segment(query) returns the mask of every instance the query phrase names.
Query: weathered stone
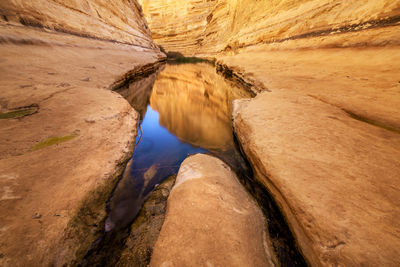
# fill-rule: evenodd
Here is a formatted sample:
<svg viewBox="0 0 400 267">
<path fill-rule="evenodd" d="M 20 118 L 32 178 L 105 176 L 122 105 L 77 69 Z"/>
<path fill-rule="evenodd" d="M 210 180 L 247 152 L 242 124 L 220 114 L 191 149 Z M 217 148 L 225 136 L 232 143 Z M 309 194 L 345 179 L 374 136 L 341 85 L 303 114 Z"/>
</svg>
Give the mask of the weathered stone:
<svg viewBox="0 0 400 267">
<path fill-rule="evenodd" d="M 181 166 L 174 186 L 168 199 L 166 217 L 152 255 L 150 266 L 272 266 L 273 262 L 266 230 L 266 222 L 261 211 L 239 182 L 236 176 L 225 163 L 208 155 L 198 154 L 186 159 Z"/>
<path fill-rule="evenodd" d="M 280 91 L 264 92 L 251 100 L 235 102 L 234 121 L 235 130 L 246 155 L 255 169 L 257 177 L 268 188 L 282 210 L 301 247 L 302 251 L 312 266 L 334 265 L 347 266 L 371 265 L 378 266 L 395 266 L 400 264 L 398 249 L 400 245 L 400 239 L 397 234 L 400 230 L 400 196 L 398 192 L 400 188 L 400 134 L 354 119 L 341 109 L 314 98 L 294 92 Z"/>
<path fill-rule="evenodd" d="M 0 24 L 7 25 L 22 25 L 48 29 L 53 31 L 69 33 L 74 35 L 140 46 L 144 49 L 149 49 L 158 50 L 158 48 L 153 42 L 151 38 L 151 34 L 142 15 L 141 7 L 136 0 L 120 1 L 94 0 L 85 1 L 63 0 L 54 0 L 50 1 L 42 0 L 20 1 L 10 0 L 0 2 Z M 29 38 L 25 40 L 29 43 Z"/>
<path fill-rule="evenodd" d="M 115 82 L 128 78 L 125 74 L 132 70 L 140 71 L 143 66 L 156 63 L 164 57 L 153 42 L 135 1 L 108 3 L 93 0 L 81 5 L 75 1 L 6 1 L 1 2 L 0 45 L 1 82 L 0 87 L 0 112 L 4 113 L 28 107 L 36 107 L 36 111 L 17 118 L 8 118 L 0 120 L 0 213 L 5 215 L 0 218 L 0 266 L 43 266 L 53 264 L 57 266 L 77 264 L 95 239 L 104 228 L 105 204 L 133 149 L 138 116 L 123 97 L 109 90 Z M 117 17 L 100 19 L 91 15 L 101 13 L 108 16 L 117 10 L 123 12 Z M 34 213 L 41 214 L 40 219 L 32 220 Z M 46 28 L 26 27 L 41 25 Z"/>
<path fill-rule="evenodd" d="M 143 11 L 147 19 L 155 41 L 164 47 L 165 51 L 172 51 L 187 55 L 214 55 L 221 52 L 228 54 L 237 54 L 245 47 L 257 47 L 263 44 L 268 44 L 268 49 L 290 49 L 328 47 L 349 47 L 399 45 L 399 1 L 383 0 L 368 1 L 356 0 L 349 1 L 327 0 L 261 0 L 257 1 L 239 0 L 214 0 L 210 1 L 190 0 L 138 0 L 143 6 Z"/>
</svg>

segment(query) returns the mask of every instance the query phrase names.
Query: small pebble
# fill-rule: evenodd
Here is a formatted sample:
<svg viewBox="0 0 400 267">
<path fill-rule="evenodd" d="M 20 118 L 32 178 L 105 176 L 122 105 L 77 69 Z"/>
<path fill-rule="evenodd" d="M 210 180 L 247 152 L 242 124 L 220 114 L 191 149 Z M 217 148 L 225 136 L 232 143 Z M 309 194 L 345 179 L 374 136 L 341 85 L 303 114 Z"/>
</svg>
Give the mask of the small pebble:
<svg viewBox="0 0 400 267">
<path fill-rule="evenodd" d="M 85 122 L 90 123 L 95 123 L 95 120 L 93 119 L 85 119 Z"/>
<path fill-rule="evenodd" d="M 32 217 L 32 219 L 39 219 L 43 216 L 41 214 L 37 213 L 35 213 Z"/>
</svg>

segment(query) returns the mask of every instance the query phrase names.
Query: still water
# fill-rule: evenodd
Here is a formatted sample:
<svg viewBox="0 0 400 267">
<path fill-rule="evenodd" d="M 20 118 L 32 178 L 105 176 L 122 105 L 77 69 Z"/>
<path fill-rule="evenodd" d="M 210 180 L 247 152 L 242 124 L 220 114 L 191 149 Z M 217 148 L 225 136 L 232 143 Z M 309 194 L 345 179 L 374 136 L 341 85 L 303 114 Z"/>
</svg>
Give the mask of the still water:
<svg viewBox="0 0 400 267">
<path fill-rule="evenodd" d="M 197 64 L 167 65 L 162 70 L 147 77 L 118 90 L 140 114 L 141 119 L 135 149 L 131 159 L 127 165 L 122 178 L 115 190 L 108 204 L 108 217 L 106 221 L 106 232 L 123 228 L 129 225 L 136 216 L 146 198 L 157 185 L 172 174 L 176 174 L 182 161 L 189 155 L 197 153 L 207 153 L 219 157 L 230 165 L 235 170 L 240 169 L 244 163 L 234 142 L 231 119 L 232 103 L 234 99 L 251 97 L 250 93 L 232 84 L 216 73 L 215 68 L 206 62 Z"/>
</svg>

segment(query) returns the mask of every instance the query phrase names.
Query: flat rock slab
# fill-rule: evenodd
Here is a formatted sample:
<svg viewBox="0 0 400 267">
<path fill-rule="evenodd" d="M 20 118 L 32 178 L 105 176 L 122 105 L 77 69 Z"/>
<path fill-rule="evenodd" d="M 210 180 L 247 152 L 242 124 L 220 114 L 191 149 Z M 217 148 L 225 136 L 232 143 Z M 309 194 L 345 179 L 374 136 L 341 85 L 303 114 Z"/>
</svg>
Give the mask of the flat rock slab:
<svg viewBox="0 0 400 267">
<path fill-rule="evenodd" d="M 267 89 L 271 91 L 280 91 L 297 92 L 304 95 L 309 95 L 380 125 L 400 131 L 400 81 L 399 77 L 400 69 L 400 53 L 399 46 L 379 47 L 371 47 L 340 49 L 336 48 L 329 49 L 291 50 L 271 51 L 265 46 L 245 49 L 235 56 L 224 56 L 218 57 L 221 63 L 226 65 L 233 71 L 252 83 L 256 84 L 261 89 Z M 398 34 L 400 29 L 391 30 Z"/>
<path fill-rule="evenodd" d="M 77 261 L 85 254 L 86 250 L 104 228 L 102 222 L 106 214 L 105 203 L 123 169 L 124 162 L 130 158 L 134 143 L 138 118 L 137 113 L 122 96 L 109 90 L 113 83 L 121 79 L 127 71 L 159 61 L 161 54 L 152 50 L 134 46 L 79 37 L 67 34 L 50 32 L 28 27 L 0 26 L 0 71 L 1 75 L 0 94 L 0 113 L 6 113 L 19 108 L 33 105 L 34 109 L 25 117 L 0 119 L 0 214 L 0 266 L 45 266 L 51 263 L 57 266 Z"/>
<path fill-rule="evenodd" d="M 266 223 L 261 211 L 239 182 L 236 176 L 227 165 L 218 159 L 207 155 L 197 154 L 186 159 L 181 165 L 176 182 L 168 198 L 166 218 L 155 246 L 150 264 L 150 266 L 267 266 L 273 265 L 270 253 L 269 242 L 267 238 Z"/>
<path fill-rule="evenodd" d="M 245 153 L 256 171 L 257 177 L 270 191 L 282 210 L 304 254 L 312 266 L 338 265 L 343 266 L 400 266 L 400 135 L 396 132 L 391 131 L 354 119 L 341 109 L 307 95 L 280 90 L 275 91 L 262 93 L 252 100 L 240 100 L 235 102 L 234 115 L 234 127 Z"/>
</svg>

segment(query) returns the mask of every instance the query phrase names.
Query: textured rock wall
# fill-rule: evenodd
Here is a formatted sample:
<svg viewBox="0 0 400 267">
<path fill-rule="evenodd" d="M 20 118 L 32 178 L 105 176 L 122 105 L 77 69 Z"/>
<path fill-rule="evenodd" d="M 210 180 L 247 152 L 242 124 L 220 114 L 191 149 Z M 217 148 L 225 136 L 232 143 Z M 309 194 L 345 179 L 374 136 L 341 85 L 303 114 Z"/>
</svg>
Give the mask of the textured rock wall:
<svg viewBox="0 0 400 267">
<path fill-rule="evenodd" d="M 307 262 L 312 266 L 399 266 L 400 260 L 396 250 L 400 245 L 398 219 L 400 172 L 399 153 L 400 149 L 399 136 L 400 100 L 399 93 L 400 1 L 380 0 L 261 0 L 257 1 L 243 0 L 186 1 L 140 0 L 155 41 L 169 51 L 190 55 L 215 57 L 220 68 L 235 79 L 247 81 L 258 95 L 255 99 L 237 102 L 234 117 L 235 132 L 244 152 L 255 170 L 255 177 L 264 184 L 276 201 L 286 219 Z"/>
<path fill-rule="evenodd" d="M 156 48 L 151 39 L 151 34 L 143 17 L 140 5 L 134 0 L 111 1 L 103 0 L 87 0 L 83 1 L 73 0 L 42 0 L 22 1 L 11 0 L 0 2 L 0 20 L 2 24 L 23 25 L 40 27 L 63 32 L 109 40 L 138 45 L 152 48 Z"/>
<path fill-rule="evenodd" d="M 0 213 L 5 216 L 0 216 L 0 266 L 75 266 L 79 264 L 91 245 L 103 231 L 106 214 L 106 202 L 123 170 L 124 164 L 130 157 L 134 146 L 138 117 L 137 113 L 122 96 L 109 90 L 155 67 L 165 57 L 152 40 L 139 6 L 136 1 L 53 1 L 49 0 L 17 1 L 0 1 L 0 140 Z M 29 106 L 29 113 L 23 116 Z"/>
<path fill-rule="evenodd" d="M 188 1 L 156 0 L 138 0 L 142 5 L 155 41 L 169 51 L 179 51 L 187 55 L 196 54 L 213 54 L 217 52 L 236 50 L 245 47 L 264 43 L 271 44 L 273 48 L 291 47 L 286 41 L 293 39 L 305 39 L 318 36 L 326 36 L 325 40 L 303 43 L 303 47 L 338 46 L 350 46 L 370 44 L 379 45 L 398 44 L 398 37 L 395 33 L 375 34 L 373 38 L 364 39 L 360 36 L 343 38 L 328 38 L 333 36 L 346 34 L 383 26 L 394 25 L 399 21 L 400 9 L 400 1 L 383 0 L 379 1 L 353 0 L 349 1 L 327 0 L 303 0 L 299 1 L 287 0 L 263 0 L 257 1 L 235 0 L 192 0 Z"/>
</svg>

